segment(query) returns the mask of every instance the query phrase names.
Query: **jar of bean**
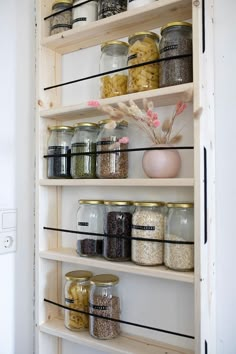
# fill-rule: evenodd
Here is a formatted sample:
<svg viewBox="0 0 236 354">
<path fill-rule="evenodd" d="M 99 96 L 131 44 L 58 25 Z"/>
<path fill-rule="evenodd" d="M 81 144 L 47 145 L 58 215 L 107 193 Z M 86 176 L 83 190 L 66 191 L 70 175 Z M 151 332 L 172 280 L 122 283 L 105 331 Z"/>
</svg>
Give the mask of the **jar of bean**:
<svg viewBox="0 0 236 354">
<path fill-rule="evenodd" d="M 167 203 L 167 208 L 168 208 L 166 225 L 165 236 L 166 241 L 164 251 L 164 262 L 167 267 L 174 270 L 181 271 L 188 271 L 193 270 L 194 266 L 194 207 L 193 203 Z"/>
<path fill-rule="evenodd" d="M 101 46 L 100 69 L 100 73 L 107 72 L 117 69 L 120 69 L 127 66 L 128 48 L 128 43 L 120 41 L 111 41 L 105 43 Z M 120 72 L 108 74 L 101 77 L 101 98 L 106 98 L 116 96 L 123 95 L 127 93 L 127 70 L 119 71 Z"/>
<path fill-rule="evenodd" d="M 53 3 L 52 8 L 52 14 L 56 14 L 54 16 L 50 18 L 50 35 L 52 35 L 68 30 L 72 28 L 72 10 L 73 0 L 57 0 Z"/>
<path fill-rule="evenodd" d="M 78 331 L 88 329 L 89 325 L 89 315 L 83 314 L 72 310 L 75 309 L 80 311 L 89 312 L 89 290 L 90 286 L 89 279 L 93 276 L 92 272 L 81 270 L 74 271 L 68 272 L 65 276 L 66 279 L 64 291 L 65 297 L 65 305 L 71 309 L 65 309 L 65 315 L 64 320 L 65 326 L 69 329 L 74 331 Z"/>
<path fill-rule="evenodd" d="M 79 26 L 83 26 L 83 25 L 97 20 L 97 12 L 98 2 L 97 0 L 84 3 L 84 0 L 74 0 L 73 6 L 79 5 L 81 5 L 73 8 L 73 18 L 72 22 L 73 24 L 73 28 Z"/>
<path fill-rule="evenodd" d="M 120 305 L 120 300 L 117 285 L 120 279 L 116 276 L 111 274 L 101 274 L 95 276 L 90 279 L 91 289 L 90 287 L 89 306 L 89 310 L 90 314 L 111 318 L 118 320 L 120 319 L 120 314 L 121 310 Z M 98 317 L 90 316 L 89 329 L 90 335 L 98 339 L 111 339 L 117 337 L 120 333 L 120 323 L 118 322 L 100 318 Z"/>
<path fill-rule="evenodd" d="M 127 10 L 127 0 L 98 0 L 98 19 L 102 19 L 118 14 Z"/>
<path fill-rule="evenodd" d="M 132 240 L 131 254 L 132 260 L 135 264 L 150 266 L 158 265 L 163 263 L 163 255 L 164 223 L 164 209 L 165 203 L 161 202 L 134 202 L 135 210 L 133 214 L 132 223 L 132 237 L 140 238 L 145 239 L 143 240 Z M 146 239 L 153 239 L 153 241 L 144 241 Z M 159 239 L 162 242 L 158 242 Z"/>
<path fill-rule="evenodd" d="M 169 23 L 161 28 L 161 34 L 162 36 L 160 44 L 160 59 L 170 58 L 174 56 L 185 55 L 189 56 L 174 59 L 164 60 L 160 62 L 160 71 L 159 86 L 164 87 L 186 83 L 193 81 L 192 54 L 192 25 L 187 22 L 173 22 Z"/>
</svg>

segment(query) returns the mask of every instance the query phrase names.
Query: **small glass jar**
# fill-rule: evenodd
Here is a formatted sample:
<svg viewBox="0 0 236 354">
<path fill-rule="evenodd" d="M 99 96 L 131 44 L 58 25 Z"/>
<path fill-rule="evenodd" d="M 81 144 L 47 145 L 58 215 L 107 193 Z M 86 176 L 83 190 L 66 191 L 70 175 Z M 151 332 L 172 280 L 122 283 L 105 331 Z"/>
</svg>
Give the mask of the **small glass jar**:
<svg viewBox="0 0 236 354">
<path fill-rule="evenodd" d="M 64 289 L 65 303 L 66 306 L 72 309 L 80 310 L 88 313 L 89 309 L 89 291 L 90 285 L 89 280 L 93 275 L 90 271 L 79 270 L 77 271 L 71 271 L 65 275 L 66 280 Z M 70 310 L 65 309 L 64 323 L 67 328 L 74 331 L 78 331 L 88 329 L 89 325 L 89 315 L 84 314 Z"/>
<path fill-rule="evenodd" d="M 165 239 L 167 241 L 171 241 L 174 243 L 165 243 L 164 254 L 164 262 L 167 267 L 174 270 L 179 271 L 189 271 L 194 269 L 194 207 L 193 203 L 167 203 L 167 208 L 168 208 L 166 224 Z M 179 243 L 177 242 L 190 242 L 189 244 Z"/>
<path fill-rule="evenodd" d="M 128 10 L 139 7 L 143 6 L 148 5 L 151 3 L 155 2 L 157 0 L 128 0 Z"/>
<path fill-rule="evenodd" d="M 132 220 L 132 237 L 157 240 L 164 240 L 164 209 L 165 203 L 161 202 L 134 202 L 135 209 Z M 136 263 L 136 264 L 150 266 L 159 265 L 163 263 L 163 242 L 159 242 L 132 240 L 132 245 L 131 249 L 132 261 Z"/>
<path fill-rule="evenodd" d="M 76 155 L 71 157 L 71 174 L 72 178 L 96 178 L 96 140 L 98 132 L 98 125 L 94 123 L 89 123 L 83 122 L 85 123 L 79 123 L 74 126 L 74 134 L 71 143 L 71 153 L 92 153 L 94 154 L 82 155 Z"/>
<path fill-rule="evenodd" d="M 121 311 L 117 285 L 120 279 L 116 276 L 111 274 L 101 274 L 91 278 L 90 281 L 91 286 L 90 290 L 89 303 L 89 310 L 90 314 L 92 314 L 115 319 L 119 320 Z M 120 323 L 115 321 L 106 320 L 98 317 L 90 316 L 89 329 L 90 335 L 98 339 L 111 339 L 117 337 L 120 333 Z"/>
<path fill-rule="evenodd" d="M 128 43 L 120 41 L 111 41 L 105 43 L 101 46 L 100 69 L 100 73 L 106 72 L 117 69 L 120 69 L 127 66 L 128 48 Z M 106 98 L 116 96 L 123 95 L 127 93 L 127 70 L 126 70 L 115 73 L 108 74 L 100 78 L 101 87 L 100 88 L 101 98 Z"/>
<path fill-rule="evenodd" d="M 165 60 L 160 62 L 160 69 L 159 86 L 164 87 L 192 82 L 193 80 L 192 55 L 192 24 L 185 22 L 172 22 L 161 28 L 161 33 L 162 37 L 160 43 L 160 59 L 186 54 L 191 56 L 175 59 Z"/>
<path fill-rule="evenodd" d="M 114 261 L 125 261 L 130 260 L 131 254 L 131 240 L 123 238 L 121 238 L 122 236 L 129 237 L 131 236 L 132 224 L 132 213 L 133 209 L 132 202 L 128 201 L 104 201 L 105 209 L 104 226 L 105 234 L 107 235 L 104 239 L 104 250 L 103 254 L 106 259 Z"/>
<path fill-rule="evenodd" d="M 52 8 L 52 14 L 54 14 L 63 10 L 66 10 L 68 7 L 68 10 L 58 14 L 50 18 L 50 35 L 52 35 L 68 30 L 72 28 L 72 10 L 71 8 L 73 4 L 73 0 L 57 0 L 53 3 Z"/>
<path fill-rule="evenodd" d="M 128 124 L 125 120 L 118 123 L 115 123 L 108 119 L 109 120 L 103 120 L 98 122 L 101 130 L 98 136 L 97 141 L 96 150 L 97 152 L 102 151 L 106 153 L 97 154 L 96 165 L 96 174 L 98 178 L 128 178 L 128 152 L 116 152 L 112 153 L 113 150 L 117 150 L 128 149 Z"/>
<path fill-rule="evenodd" d="M 118 14 L 127 10 L 127 0 L 98 0 L 98 19 L 102 19 L 105 18 Z"/>
<path fill-rule="evenodd" d="M 96 21 L 97 20 L 98 4 L 97 0 L 95 1 L 91 1 L 87 3 L 83 4 L 84 0 L 74 0 L 73 6 L 81 4 L 80 6 L 73 8 L 73 21 L 72 19 L 73 28 L 78 26 L 82 26 L 85 24 Z"/>
<path fill-rule="evenodd" d="M 147 31 L 145 32 L 139 32 L 134 34 L 128 38 L 129 46 L 128 65 L 133 65 L 159 59 L 159 37 L 156 33 Z M 149 64 L 141 66 L 128 70 L 128 82 L 127 89 L 128 93 L 131 93 L 149 90 L 158 88 L 159 77 L 158 63 Z"/>
<path fill-rule="evenodd" d="M 102 256 L 103 252 L 103 236 L 98 236 L 92 235 L 92 233 L 103 234 L 104 214 L 103 200 L 80 200 L 77 215 L 77 230 L 81 232 L 85 232 L 88 234 L 79 234 L 77 240 L 77 253 L 81 256 L 86 256 L 91 257 L 98 256 Z"/>
<path fill-rule="evenodd" d="M 52 126 L 48 128 L 50 132 L 48 143 L 48 155 L 55 155 L 47 158 L 48 167 L 47 174 L 48 178 L 71 178 L 70 171 L 70 156 L 60 157 L 55 156 L 59 154 L 70 154 L 71 150 L 71 142 L 73 134 L 73 128 L 68 126 Z"/>
</svg>

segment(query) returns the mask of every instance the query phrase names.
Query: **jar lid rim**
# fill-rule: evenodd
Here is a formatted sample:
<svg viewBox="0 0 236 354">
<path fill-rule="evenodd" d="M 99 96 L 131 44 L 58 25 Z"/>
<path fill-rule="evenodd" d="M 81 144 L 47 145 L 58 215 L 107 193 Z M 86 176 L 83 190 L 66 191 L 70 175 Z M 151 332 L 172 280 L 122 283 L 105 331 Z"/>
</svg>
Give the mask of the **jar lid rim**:
<svg viewBox="0 0 236 354">
<path fill-rule="evenodd" d="M 131 201 L 119 201 L 107 200 L 103 202 L 105 203 L 103 204 L 108 205 L 116 205 L 120 206 L 125 205 L 133 205 L 133 202 Z"/>
<path fill-rule="evenodd" d="M 188 22 L 187 22 L 175 21 L 177 22 L 172 22 L 168 23 L 162 27 L 161 28 L 160 32 L 162 36 L 162 33 L 165 29 L 176 26 L 181 26 L 192 27 L 192 24 Z"/>
<path fill-rule="evenodd" d="M 134 38 L 141 35 L 149 35 L 150 37 L 154 37 L 153 38 L 158 40 L 158 41 L 160 40 L 160 36 L 154 32 L 147 31 L 143 31 L 141 32 L 137 32 L 133 34 L 128 37 L 128 41 L 129 41 Z"/>
<path fill-rule="evenodd" d="M 78 203 L 83 204 L 94 204 L 92 205 L 99 204 L 104 204 L 104 201 L 102 200 L 87 200 L 83 199 L 78 201 L 80 202 Z"/>
<path fill-rule="evenodd" d="M 71 271 L 65 274 L 65 278 L 68 280 L 89 280 L 93 275 L 93 273 L 89 271 L 81 270 L 77 270 L 75 271 Z"/>
<path fill-rule="evenodd" d="M 73 0 L 55 0 L 52 5 L 52 9 L 55 5 L 63 3 L 65 4 L 68 4 L 72 6 L 73 4 Z"/>
<path fill-rule="evenodd" d="M 164 202 L 160 201 L 154 202 L 156 201 L 151 202 L 153 201 L 137 201 L 132 203 L 134 204 L 132 205 L 139 206 L 153 207 L 158 206 L 164 206 L 167 204 Z"/>
<path fill-rule="evenodd" d="M 171 203 L 173 202 L 169 203 L 169 201 L 166 205 L 167 207 L 172 208 L 192 208 L 194 207 L 194 203 L 191 202 L 190 204 L 189 202 L 183 203 Z"/>
<path fill-rule="evenodd" d="M 116 284 L 119 282 L 119 277 L 115 275 L 111 274 L 100 274 L 95 276 L 94 276 L 90 279 L 90 283 L 99 286 L 115 285 Z"/>
<path fill-rule="evenodd" d="M 69 130 L 73 131 L 75 129 L 71 126 L 50 126 L 47 128 L 51 131 L 55 130 L 55 131 L 59 130 L 57 131 L 62 130 Z"/>
<path fill-rule="evenodd" d="M 82 127 L 91 127 L 98 128 L 98 124 L 90 122 L 80 122 L 82 123 L 78 123 L 74 124 L 73 128 Z"/>
<path fill-rule="evenodd" d="M 114 40 L 112 41 L 108 41 L 101 44 L 101 50 L 105 48 L 104 47 L 111 45 L 126 45 L 124 46 L 129 47 L 129 44 L 127 42 Z"/>
</svg>

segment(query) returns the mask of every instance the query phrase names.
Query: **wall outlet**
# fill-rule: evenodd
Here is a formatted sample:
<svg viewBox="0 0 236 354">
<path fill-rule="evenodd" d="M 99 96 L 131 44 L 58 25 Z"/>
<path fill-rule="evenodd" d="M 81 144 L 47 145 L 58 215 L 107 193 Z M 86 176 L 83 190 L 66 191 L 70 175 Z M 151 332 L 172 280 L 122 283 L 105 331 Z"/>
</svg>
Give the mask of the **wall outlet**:
<svg viewBox="0 0 236 354">
<path fill-rule="evenodd" d="M 4 232 L 0 233 L 0 254 L 8 253 L 17 251 L 16 250 L 16 231 L 11 231 L 7 232 Z"/>
</svg>

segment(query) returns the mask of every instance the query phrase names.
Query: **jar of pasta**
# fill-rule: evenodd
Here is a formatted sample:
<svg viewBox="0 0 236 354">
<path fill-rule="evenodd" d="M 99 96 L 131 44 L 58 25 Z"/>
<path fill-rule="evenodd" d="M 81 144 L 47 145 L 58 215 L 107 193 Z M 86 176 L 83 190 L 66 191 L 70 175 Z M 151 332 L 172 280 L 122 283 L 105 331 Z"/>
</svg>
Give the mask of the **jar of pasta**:
<svg viewBox="0 0 236 354">
<path fill-rule="evenodd" d="M 127 66 L 128 47 L 128 43 L 120 41 L 112 41 L 104 43 L 101 47 L 100 68 L 100 73 L 107 72 L 112 71 L 110 70 L 120 69 Z M 118 72 L 105 75 L 101 77 L 101 98 L 106 98 L 116 96 L 123 95 L 127 93 L 127 70 L 123 70 Z"/>
<path fill-rule="evenodd" d="M 156 33 L 147 31 L 145 32 L 139 32 L 134 34 L 128 38 L 129 44 L 128 65 L 133 65 L 155 60 L 159 59 L 159 37 Z M 136 92 L 149 90 L 158 88 L 158 63 L 149 64 L 141 66 L 128 70 L 128 84 L 127 89 L 128 93 L 132 93 Z"/>
<path fill-rule="evenodd" d="M 72 10 L 73 0 L 55 0 L 52 6 L 52 14 L 56 14 L 54 16 L 50 18 L 50 35 L 52 35 L 68 30 L 72 28 Z"/>
<path fill-rule="evenodd" d="M 65 305 L 72 310 L 66 309 L 65 312 L 64 322 L 66 327 L 71 330 L 76 331 L 88 329 L 89 325 L 89 315 L 73 311 L 72 309 L 80 310 L 88 313 L 89 309 L 88 305 L 89 297 L 89 291 L 90 285 L 89 280 L 93 275 L 90 271 L 79 270 L 66 273 L 65 277 L 66 279 L 64 291 L 65 295 Z"/>
</svg>

